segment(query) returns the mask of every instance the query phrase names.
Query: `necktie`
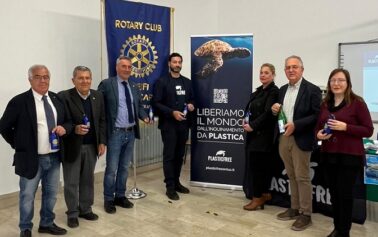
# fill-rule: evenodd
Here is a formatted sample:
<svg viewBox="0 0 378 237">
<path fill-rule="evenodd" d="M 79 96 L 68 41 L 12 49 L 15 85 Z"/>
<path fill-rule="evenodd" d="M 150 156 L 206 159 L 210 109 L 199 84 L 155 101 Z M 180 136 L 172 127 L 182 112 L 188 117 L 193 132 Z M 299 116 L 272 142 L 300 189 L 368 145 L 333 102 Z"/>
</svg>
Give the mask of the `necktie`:
<svg viewBox="0 0 378 237">
<path fill-rule="evenodd" d="M 134 118 L 132 108 L 131 100 L 131 96 L 127 85 L 129 84 L 125 81 L 122 82 L 122 83 L 125 89 L 126 104 L 127 106 L 128 113 L 128 117 L 129 123 L 134 123 Z"/>
<path fill-rule="evenodd" d="M 45 94 L 42 98 L 43 99 L 45 112 L 47 123 L 49 135 L 55 126 L 55 120 L 53 110 L 51 106 L 48 102 L 47 97 Z"/>
</svg>

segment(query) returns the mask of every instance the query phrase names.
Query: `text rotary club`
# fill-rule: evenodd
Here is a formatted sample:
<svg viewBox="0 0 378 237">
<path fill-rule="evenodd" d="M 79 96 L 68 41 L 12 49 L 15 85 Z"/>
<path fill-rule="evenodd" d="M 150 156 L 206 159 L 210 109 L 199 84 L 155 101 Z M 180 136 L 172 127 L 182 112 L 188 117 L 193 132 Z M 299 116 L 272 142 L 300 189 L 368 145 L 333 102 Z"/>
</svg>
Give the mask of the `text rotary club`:
<svg viewBox="0 0 378 237">
<path fill-rule="evenodd" d="M 136 21 L 120 20 L 119 21 L 118 19 L 114 21 L 115 27 L 116 28 L 121 29 L 125 29 L 144 30 L 156 32 L 162 32 L 163 30 L 162 25 L 158 24 L 141 22 Z"/>
</svg>

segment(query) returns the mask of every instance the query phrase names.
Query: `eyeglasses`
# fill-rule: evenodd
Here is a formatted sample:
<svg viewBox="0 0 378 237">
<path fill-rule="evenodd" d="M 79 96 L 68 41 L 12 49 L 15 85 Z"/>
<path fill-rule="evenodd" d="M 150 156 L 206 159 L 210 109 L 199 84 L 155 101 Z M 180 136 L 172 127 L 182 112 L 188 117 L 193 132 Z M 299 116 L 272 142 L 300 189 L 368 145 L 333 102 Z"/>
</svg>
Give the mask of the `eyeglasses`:
<svg viewBox="0 0 378 237">
<path fill-rule="evenodd" d="M 285 66 L 285 70 L 291 70 L 289 69 L 298 70 L 300 67 L 301 69 L 301 66 L 295 65 L 291 66 Z"/>
<path fill-rule="evenodd" d="M 31 77 L 33 78 L 33 79 L 41 81 L 42 79 L 45 80 L 49 80 L 50 78 L 50 76 L 48 75 L 42 75 L 44 76 L 40 75 L 35 75 Z"/>
<path fill-rule="evenodd" d="M 341 84 L 346 82 L 346 79 L 330 79 L 330 83 L 333 84 L 337 84 L 335 83 Z"/>
</svg>

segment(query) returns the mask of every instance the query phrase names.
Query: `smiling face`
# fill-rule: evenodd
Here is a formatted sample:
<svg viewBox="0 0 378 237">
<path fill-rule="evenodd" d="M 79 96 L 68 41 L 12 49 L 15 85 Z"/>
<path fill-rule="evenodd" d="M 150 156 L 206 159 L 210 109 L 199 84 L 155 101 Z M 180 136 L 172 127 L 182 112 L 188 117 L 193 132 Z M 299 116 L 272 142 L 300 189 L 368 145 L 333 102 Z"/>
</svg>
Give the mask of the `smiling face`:
<svg viewBox="0 0 378 237">
<path fill-rule="evenodd" d="M 331 77 L 328 82 L 328 85 L 332 92 L 335 96 L 344 96 L 345 93 L 349 85 L 346 76 L 342 71 L 338 72 Z"/>
<path fill-rule="evenodd" d="M 90 91 L 91 85 L 92 80 L 90 71 L 77 71 L 75 74 L 74 78 L 72 80 L 73 84 L 74 84 L 76 89 L 83 95 L 88 95 L 89 91 Z"/>
<path fill-rule="evenodd" d="M 116 66 L 116 71 L 119 78 L 123 80 L 128 80 L 131 74 L 132 66 L 131 60 L 124 58 L 122 59 L 120 59 Z"/>
<path fill-rule="evenodd" d="M 289 58 L 286 60 L 285 67 L 285 73 L 288 79 L 290 84 L 293 85 L 299 81 L 302 78 L 304 69 L 302 64 L 300 60 L 296 58 Z"/>
<path fill-rule="evenodd" d="M 274 79 L 275 75 L 273 71 L 267 66 L 262 66 L 260 70 L 260 81 L 264 87 L 270 84 Z"/>
<path fill-rule="evenodd" d="M 34 68 L 31 72 L 31 75 L 29 75 L 29 81 L 33 90 L 39 94 L 41 95 L 45 95 L 48 92 L 50 79 L 50 74 L 47 68 L 42 66 Z"/>
</svg>

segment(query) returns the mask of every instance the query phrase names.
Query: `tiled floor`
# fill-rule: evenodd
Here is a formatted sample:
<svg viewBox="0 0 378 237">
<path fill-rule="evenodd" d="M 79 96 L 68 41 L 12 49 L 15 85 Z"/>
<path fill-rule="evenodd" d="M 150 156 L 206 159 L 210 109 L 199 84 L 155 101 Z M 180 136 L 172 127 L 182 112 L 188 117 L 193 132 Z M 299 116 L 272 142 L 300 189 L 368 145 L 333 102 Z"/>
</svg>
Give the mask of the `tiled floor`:
<svg viewBox="0 0 378 237">
<path fill-rule="evenodd" d="M 242 206 L 248 202 L 241 191 L 231 191 L 216 189 L 205 189 L 197 187 L 190 187 L 191 193 L 187 195 L 180 195 L 180 201 L 169 201 L 165 194 L 161 168 L 138 175 L 138 187 L 147 193 L 147 197 L 139 200 L 133 201 L 135 205 L 133 209 L 122 209 L 118 207 L 116 214 L 108 214 L 103 211 L 102 183 L 97 181 L 94 210 L 100 217 L 98 221 L 92 222 L 80 219 L 80 227 L 73 229 L 68 228 L 66 224 L 65 205 L 62 192 L 60 192 L 55 210 L 57 224 L 68 229 L 68 236 L 79 237 L 89 237 L 100 236 L 113 237 L 156 236 L 168 237 L 185 236 L 200 236 L 205 237 L 214 236 L 218 237 L 235 236 L 266 237 L 325 237 L 332 229 L 332 219 L 319 214 L 313 214 L 313 226 L 302 232 L 296 232 L 289 229 L 293 221 L 280 221 L 276 219 L 275 215 L 285 209 L 274 206 L 266 206 L 265 210 L 250 212 L 242 210 Z M 19 236 L 18 223 L 18 205 L 13 205 L 0 210 L 0 237 L 14 237 Z M 358 237 L 378 237 L 378 224 L 374 222 L 367 222 L 363 225 L 353 224 L 351 236 Z M 34 224 L 38 227 L 40 200 L 39 193 L 35 205 L 35 213 Z M 184 184 L 188 183 L 189 169 L 184 167 L 182 180 Z M 33 236 L 49 236 L 45 234 L 38 234 L 36 226 L 33 230 Z M 133 184 L 133 179 L 129 178 L 129 184 Z"/>
</svg>

